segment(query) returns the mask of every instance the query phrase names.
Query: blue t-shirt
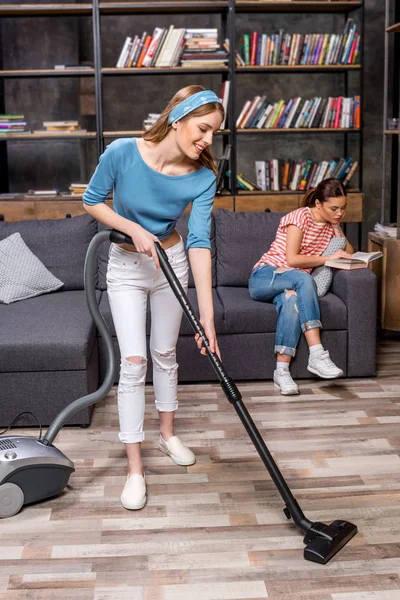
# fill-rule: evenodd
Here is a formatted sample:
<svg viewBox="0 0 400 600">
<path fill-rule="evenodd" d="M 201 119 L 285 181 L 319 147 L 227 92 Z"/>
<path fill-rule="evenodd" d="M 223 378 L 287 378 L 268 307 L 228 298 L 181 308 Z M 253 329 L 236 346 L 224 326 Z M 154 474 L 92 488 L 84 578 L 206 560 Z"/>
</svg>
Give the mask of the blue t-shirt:
<svg viewBox="0 0 400 600">
<path fill-rule="evenodd" d="M 210 241 L 211 214 L 216 188 L 216 176 L 211 170 L 204 166 L 193 172 L 178 176 L 165 175 L 152 169 L 143 159 L 137 147 L 135 137 L 113 141 L 105 150 L 83 196 L 83 201 L 89 205 L 94 205 L 105 201 L 112 188 L 114 210 L 120 215 L 140 225 L 161 240 L 169 236 L 173 231 L 177 221 L 188 205 L 193 203 L 189 220 L 189 232 L 187 242 L 187 247 L 211 248 Z"/>
</svg>

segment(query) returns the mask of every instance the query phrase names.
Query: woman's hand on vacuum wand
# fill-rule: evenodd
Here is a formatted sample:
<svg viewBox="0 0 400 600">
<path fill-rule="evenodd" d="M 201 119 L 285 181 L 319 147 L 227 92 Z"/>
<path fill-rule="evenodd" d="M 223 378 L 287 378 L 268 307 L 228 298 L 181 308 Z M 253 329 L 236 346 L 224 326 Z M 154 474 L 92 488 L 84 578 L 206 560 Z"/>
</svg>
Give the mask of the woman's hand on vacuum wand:
<svg viewBox="0 0 400 600">
<path fill-rule="evenodd" d="M 205 320 L 200 319 L 201 324 L 203 327 L 206 336 L 209 342 L 210 351 L 216 354 L 221 361 L 221 358 L 217 339 L 214 325 L 214 321 L 209 319 Z M 199 334 L 195 334 L 195 339 L 198 347 L 202 355 L 206 355 L 206 349 L 204 345 L 203 346 L 203 341 Z"/>
<path fill-rule="evenodd" d="M 160 268 L 160 266 L 155 246 L 155 242 L 159 242 L 158 238 L 154 235 L 149 232 L 139 225 L 135 223 L 130 227 L 130 232 L 127 232 L 131 237 L 137 252 L 143 253 L 153 258 L 154 261 L 157 268 Z"/>
</svg>

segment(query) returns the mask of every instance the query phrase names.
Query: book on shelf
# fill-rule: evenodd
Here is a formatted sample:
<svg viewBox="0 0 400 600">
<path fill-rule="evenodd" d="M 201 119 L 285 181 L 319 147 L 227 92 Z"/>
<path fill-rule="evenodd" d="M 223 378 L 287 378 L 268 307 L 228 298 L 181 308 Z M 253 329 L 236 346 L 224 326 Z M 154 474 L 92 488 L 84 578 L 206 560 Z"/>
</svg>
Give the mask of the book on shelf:
<svg viewBox="0 0 400 600">
<path fill-rule="evenodd" d="M 304 34 L 284 32 L 283 28 L 272 34 L 261 33 L 254 31 L 243 35 L 241 45 L 242 55 L 239 51 L 239 62 L 251 66 L 275 66 L 312 65 L 316 66 L 331 65 L 352 65 L 357 64 L 360 54 L 360 35 L 357 31 L 357 26 L 352 18 L 348 18 L 343 31 L 339 34 L 319 33 L 310 33 Z"/>
<path fill-rule="evenodd" d="M 27 133 L 26 130 L 27 123 L 24 119 L 24 114 L 0 114 L 0 134 L 23 133 Z"/>
<path fill-rule="evenodd" d="M 345 258 L 341 258 L 329 260 L 325 261 L 325 266 L 339 269 L 352 270 L 364 268 L 367 268 L 371 262 L 380 258 L 384 255 L 380 252 L 355 252 L 350 259 Z"/>
<path fill-rule="evenodd" d="M 243 106 L 236 120 L 236 129 L 309 129 L 313 128 L 346 129 L 360 128 L 360 96 L 346 97 L 315 97 L 308 99 L 301 97 L 296 97 L 285 100 L 269 101 L 266 95 L 257 95 L 251 100 L 247 100 Z"/>
<path fill-rule="evenodd" d="M 228 144 L 225 149 L 222 157 L 218 161 L 218 170 L 216 182 L 216 194 L 221 194 L 223 187 L 224 177 L 228 168 L 230 157 L 231 150 L 231 146 L 232 145 Z"/>
<path fill-rule="evenodd" d="M 221 131 L 225 128 L 228 116 L 228 108 L 230 89 L 230 82 L 231 81 L 227 80 L 221 84 L 220 93 L 220 97 L 222 101 L 223 109 L 224 107 L 225 116 L 223 121 L 221 125 Z"/>
<path fill-rule="evenodd" d="M 88 184 L 86 183 L 71 183 L 69 187 L 69 191 L 70 190 L 72 195 L 83 195 L 83 194 L 86 190 Z"/>
<path fill-rule="evenodd" d="M 382 234 L 388 237 L 393 238 L 397 238 L 397 224 L 395 223 L 383 224 L 385 223 L 376 223 L 374 227 L 374 231 L 377 233 Z"/>
<path fill-rule="evenodd" d="M 18 198 L 24 194 L 20 192 L 13 192 L 15 193 L 9 192 L 7 193 L 0 193 L 0 200 L 5 200 Z"/>
<path fill-rule="evenodd" d="M 78 120 L 62 120 L 60 121 L 43 121 L 43 127 L 48 131 L 74 131 L 81 130 Z"/>
<path fill-rule="evenodd" d="M 27 195 L 38 196 L 50 196 L 59 195 L 59 190 L 54 188 L 55 189 L 37 189 L 39 190 L 33 189 L 29 189 L 27 193 Z"/>
<path fill-rule="evenodd" d="M 260 190 L 269 191 L 306 191 L 317 186 L 322 180 L 333 177 L 341 181 L 346 189 L 358 167 L 358 162 L 350 157 L 344 158 L 337 157 L 330 160 L 319 161 L 315 161 L 311 159 L 304 160 L 279 159 L 275 158 L 270 160 L 262 161 L 255 161 L 256 183 Z"/>
<path fill-rule="evenodd" d="M 149 113 L 143 122 L 143 129 L 145 130 L 149 130 L 157 121 L 161 115 L 161 113 Z"/>
<path fill-rule="evenodd" d="M 261 189 L 256 182 L 253 181 L 246 176 L 242 173 L 237 173 L 236 178 L 237 187 L 245 191 L 250 191 L 259 190 Z M 229 170 L 225 172 L 225 174 L 230 180 L 231 178 L 231 173 Z"/>
<path fill-rule="evenodd" d="M 175 67 L 179 65 L 190 68 L 194 67 L 223 66 L 229 61 L 228 52 L 218 42 L 218 30 L 214 28 L 176 28 L 173 24 L 168 27 L 155 27 L 151 35 L 146 30 L 140 34 L 126 37 L 116 64 L 116 68 L 147 67 Z"/>
<path fill-rule="evenodd" d="M 88 65 L 84 65 L 80 64 L 76 65 L 70 64 L 72 65 L 57 64 L 59 65 L 54 65 L 54 69 L 57 70 L 89 70 L 94 68 L 93 64 Z"/>
</svg>

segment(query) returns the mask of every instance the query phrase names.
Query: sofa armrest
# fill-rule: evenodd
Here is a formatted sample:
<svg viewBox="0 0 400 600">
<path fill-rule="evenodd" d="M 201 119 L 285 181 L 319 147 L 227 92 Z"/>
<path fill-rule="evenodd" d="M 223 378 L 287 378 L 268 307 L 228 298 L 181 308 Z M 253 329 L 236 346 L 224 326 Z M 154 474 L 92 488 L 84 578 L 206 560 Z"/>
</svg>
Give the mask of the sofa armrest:
<svg viewBox="0 0 400 600">
<path fill-rule="evenodd" d="M 338 296 L 345 304 L 347 308 L 348 326 L 348 342 L 347 373 L 348 377 L 371 376 L 376 375 L 376 339 L 377 333 L 376 329 L 377 323 L 377 285 L 376 276 L 368 269 L 350 271 L 334 270 L 331 292 Z"/>
</svg>

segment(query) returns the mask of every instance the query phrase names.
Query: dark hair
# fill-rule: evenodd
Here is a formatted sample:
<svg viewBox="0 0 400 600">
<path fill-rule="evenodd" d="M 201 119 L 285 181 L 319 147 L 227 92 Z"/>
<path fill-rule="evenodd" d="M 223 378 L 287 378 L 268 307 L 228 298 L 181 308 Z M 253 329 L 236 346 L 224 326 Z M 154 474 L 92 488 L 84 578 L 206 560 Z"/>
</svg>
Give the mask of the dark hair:
<svg viewBox="0 0 400 600">
<path fill-rule="evenodd" d="M 308 191 L 303 198 L 301 204 L 302 207 L 314 207 L 317 199 L 321 204 L 329 200 L 329 198 L 342 196 L 346 197 L 346 192 L 344 187 L 338 179 L 333 178 L 329 178 L 320 182 L 317 187 L 309 190 Z"/>
</svg>

